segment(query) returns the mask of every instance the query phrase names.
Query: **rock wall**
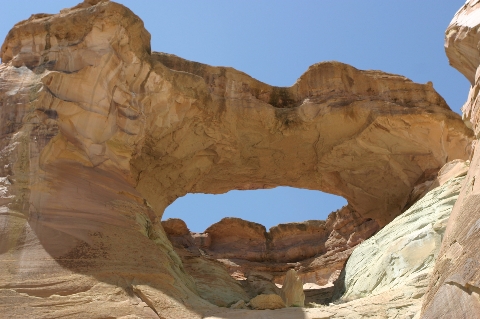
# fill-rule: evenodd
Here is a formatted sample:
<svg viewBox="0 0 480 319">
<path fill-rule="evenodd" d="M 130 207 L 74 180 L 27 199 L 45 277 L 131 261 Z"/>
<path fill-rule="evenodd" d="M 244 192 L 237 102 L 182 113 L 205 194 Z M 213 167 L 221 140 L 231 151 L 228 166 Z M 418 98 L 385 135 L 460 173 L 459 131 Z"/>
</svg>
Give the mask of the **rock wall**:
<svg viewBox="0 0 480 319">
<path fill-rule="evenodd" d="M 480 177 L 480 154 L 478 147 L 480 110 L 478 101 L 480 53 L 478 45 L 480 40 L 478 30 L 480 23 L 480 1 L 472 0 L 466 2 L 457 13 L 446 30 L 445 39 L 446 53 L 452 66 L 458 69 L 470 82 L 471 86 L 467 101 L 462 109 L 464 118 L 473 128 L 476 138 L 474 145 L 474 151 L 466 181 L 450 218 L 442 246 L 422 309 L 422 318 L 480 318 L 480 274 L 478 270 L 480 266 L 480 252 L 478 248 L 480 244 L 480 187 L 477 181 Z"/>
<path fill-rule="evenodd" d="M 336 281 L 348 258 L 356 245 L 366 239 L 379 230 L 378 224 L 372 220 L 363 218 L 349 207 L 345 207 L 330 214 L 326 221 L 316 220 L 278 225 L 271 228 L 268 232 L 263 225 L 243 220 L 239 218 L 225 218 L 206 229 L 204 233 L 190 233 L 184 222 L 178 219 L 170 219 L 161 222 L 169 239 L 173 244 L 176 251 L 182 258 L 184 264 L 188 264 L 193 256 L 203 255 L 203 258 L 220 261 L 233 277 L 240 280 L 246 280 L 253 271 L 263 273 L 275 283 L 283 284 L 288 269 L 296 269 L 303 283 L 312 283 L 322 286 L 332 286 Z M 189 273 L 195 278 L 201 276 L 194 273 Z"/>
<path fill-rule="evenodd" d="M 177 198 L 189 192 L 221 193 L 233 189 L 257 189 L 282 185 L 320 190 L 343 196 L 360 216 L 384 226 L 402 211 L 415 184 L 450 160 L 469 157 L 472 133 L 430 85 L 416 84 L 401 76 L 375 71 L 362 71 L 341 63 L 327 62 L 314 65 L 290 88 L 271 87 L 231 68 L 211 67 L 169 55 L 150 52 L 150 37 L 141 20 L 125 7 L 105 0 L 87 0 L 77 6 L 54 15 L 38 14 L 16 24 L 1 47 L 0 87 L 0 308 L 5 317 L 80 317 L 98 318 L 136 316 L 143 318 L 196 318 L 215 306 L 201 298 L 201 287 L 187 274 L 160 223 L 164 208 Z"/>
</svg>

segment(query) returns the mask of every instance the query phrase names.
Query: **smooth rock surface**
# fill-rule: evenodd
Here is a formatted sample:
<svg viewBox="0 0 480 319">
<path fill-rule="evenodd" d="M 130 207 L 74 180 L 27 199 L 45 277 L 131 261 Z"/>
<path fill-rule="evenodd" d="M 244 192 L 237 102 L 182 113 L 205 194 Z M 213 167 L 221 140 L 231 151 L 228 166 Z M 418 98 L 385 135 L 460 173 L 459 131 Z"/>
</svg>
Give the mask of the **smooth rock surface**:
<svg viewBox="0 0 480 319">
<path fill-rule="evenodd" d="M 355 249 L 347 263 L 345 270 L 345 279 L 346 291 L 343 297 L 347 300 L 375 294 L 387 293 L 396 290 L 402 290 L 407 298 L 415 296 L 415 299 L 421 298 L 424 292 L 428 277 L 432 271 L 440 247 L 447 222 L 453 206 L 457 199 L 464 176 L 450 180 L 442 186 L 431 191 L 423 198 L 372 237 L 361 244 Z M 424 286 L 420 289 L 422 281 Z"/>
</svg>

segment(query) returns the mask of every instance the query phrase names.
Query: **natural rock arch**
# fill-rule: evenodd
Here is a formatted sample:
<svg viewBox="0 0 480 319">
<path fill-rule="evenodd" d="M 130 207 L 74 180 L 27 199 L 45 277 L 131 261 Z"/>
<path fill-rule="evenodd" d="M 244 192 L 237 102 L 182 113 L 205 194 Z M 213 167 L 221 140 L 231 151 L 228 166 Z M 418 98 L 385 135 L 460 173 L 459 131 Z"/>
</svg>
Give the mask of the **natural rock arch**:
<svg viewBox="0 0 480 319">
<path fill-rule="evenodd" d="M 156 132 L 151 133 L 151 138 L 159 142 L 153 145 L 146 143 L 139 157 L 133 159 L 132 165 L 139 173 L 137 189 L 144 193 L 149 201 L 163 207 L 187 192 L 220 193 L 233 189 L 269 188 L 282 185 L 319 190 L 343 196 L 355 210 L 366 217 L 373 218 L 383 225 L 397 215 L 405 205 L 411 188 L 425 172 L 434 171 L 455 157 L 465 157 L 469 150 L 467 132 L 457 116 L 450 112 L 442 98 L 436 94 L 431 85 L 416 84 L 403 77 L 375 71 L 360 71 L 352 67 L 336 62 L 321 63 L 313 66 L 290 88 L 270 87 L 232 69 L 211 67 L 165 54 L 153 53 L 152 58 L 177 71 L 183 71 L 182 76 L 194 78 L 204 86 L 197 96 L 208 96 L 203 105 L 198 105 L 198 97 L 195 102 L 200 110 L 190 118 L 186 116 L 176 129 L 171 129 L 177 138 L 173 143 L 166 137 L 154 139 Z M 171 189 L 171 193 L 164 196 L 149 194 L 151 189 Z"/>
<path fill-rule="evenodd" d="M 178 197 L 190 192 L 222 193 L 232 189 L 255 189 L 283 185 L 320 190 L 345 197 L 353 210 L 384 225 L 401 212 L 415 183 L 438 169 L 449 160 L 469 157 L 472 133 L 429 84 L 416 84 L 403 77 L 378 71 L 361 71 L 336 61 L 315 64 L 290 88 L 271 87 L 231 68 L 213 67 L 150 51 L 149 35 L 140 19 L 125 7 L 108 1 L 87 1 L 57 15 L 36 15 L 16 25 L 8 35 L 1 49 L 1 161 L 2 185 L 5 189 L 2 201 L 1 260 L 0 275 L 18 305 L 30 305 L 32 295 L 65 301 L 72 292 L 87 299 L 93 294 L 100 298 L 91 304 L 76 298 L 74 309 L 94 315 L 107 311 L 110 315 L 137 314 L 143 316 L 145 311 L 122 302 L 134 294 L 149 306 L 169 300 L 165 315 L 194 317 L 192 313 L 210 307 L 195 294 L 195 285 L 185 273 L 159 222 L 163 209 Z M 30 316 L 27 310 L 13 306 L 12 315 Z M 106 299 L 110 295 L 118 296 L 119 302 Z M 42 280 L 34 276 L 42 272 Z"/>
</svg>

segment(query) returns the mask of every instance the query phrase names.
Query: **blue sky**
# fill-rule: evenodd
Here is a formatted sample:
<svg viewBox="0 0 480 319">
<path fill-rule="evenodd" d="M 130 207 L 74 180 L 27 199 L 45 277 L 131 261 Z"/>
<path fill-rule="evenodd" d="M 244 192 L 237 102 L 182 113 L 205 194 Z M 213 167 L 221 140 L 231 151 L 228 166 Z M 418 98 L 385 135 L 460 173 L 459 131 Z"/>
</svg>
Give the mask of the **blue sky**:
<svg viewBox="0 0 480 319">
<path fill-rule="evenodd" d="M 290 86 L 310 65 L 320 61 L 335 60 L 350 64 L 359 69 L 377 69 L 406 76 L 416 82 L 424 83 L 432 81 L 436 90 L 443 96 L 454 111 L 459 112 L 467 96 L 469 84 L 461 74 L 449 66 L 443 47 L 444 31 L 457 10 L 464 4 L 464 0 L 401 0 L 396 1 L 368 0 L 277 1 L 273 0 L 171 1 L 117 0 L 127 6 L 143 20 L 147 29 L 152 35 L 152 50 L 171 53 L 192 60 L 213 65 L 230 66 L 245 72 L 259 80 L 275 86 Z M 179 217 L 185 220 L 192 231 L 202 231 L 211 224 L 227 216 L 240 217 L 263 224 L 268 228 L 279 223 L 315 219 L 324 219 L 333 210 L 345 204 L 344 199 L 314 191 L 291 189 L 283 187 L 271 190 L 234 191 L 221 195 L 188 195 L 179 199 L 166 210 L 164 217 Z M 0 15 L 0 38 L 4 38 L 11 27 L 17 22 L 27 18 L 34 13 L 55 13 L 64 8 L 76 5 L 80 0 L 17 0 L 3 3 Z"/>
</svg>

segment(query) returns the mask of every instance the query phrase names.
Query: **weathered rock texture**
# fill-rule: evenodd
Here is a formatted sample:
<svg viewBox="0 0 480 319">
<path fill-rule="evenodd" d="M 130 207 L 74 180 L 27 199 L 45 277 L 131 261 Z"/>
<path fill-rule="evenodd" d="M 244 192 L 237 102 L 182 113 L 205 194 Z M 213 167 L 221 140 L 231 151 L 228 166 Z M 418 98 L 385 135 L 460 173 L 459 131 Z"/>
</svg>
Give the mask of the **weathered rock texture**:
<svg viewBox="0 0 480 319">
<path fill-rule="evenodd" d="M 293 306 L 302 307 L 304 306 L 305 299 L 305 295 L 303 291 L 303 283 L 298 276 L 296 270 L 290 269 L 287 273 L 282 287 L 282 291 L 281 295 L 287 307 Z"/>
<path fill-rule="evenodd" d="M 402 299 L 409 302 L 394 316 L 388 316 L 392 318 L 410 318 L 420 312 L 421 301 L 428 285 L 428 280 L 431 273 L 440 248 L 444 232 L 453 206 L 457 199 L 463 181 L 467 172 L 466 165 L 464 170 L 458 171 L 456 175 L 442 186 L 431 191 L 423 198 L 372 237 L 361 244 L 354 250 L 347 263 L 345 270 L 345 279 L 346 291 L 342 299 L 350 300 L 365 296 L 380 295 L 384 298 L 388 295 L 392 295 L 391 300 L 398 301 Z M 386 314 L 393 311 L 392 307 L 387 303 L 382 305 Z"/>
<path fill-rule="evenodd" d="M 479 94 L 480 85 L 479 81 L 480 51 L 479 47 L 480 37 L 478 30 L 480 26 L 480 1 L 472 0 L 466 3 L 457 13 L 446 30 L 445 47 L 451 65 L 458 69 L 471 83 L 471 88 L 467 101 L 462 110 L 465 118 L 472 126 L 477 138 L 474 153 L 464 187 L 454 208 L 450 219 L 442 246 L 422 309 L 423 318 L 480 318 L 480 245 L 480 185 L 478 181 L 480 177 L 480 154 L 478 147 L 480 109 Z"/>
<path fill-rule="evenodd" d="M 284 308 L 285 307 L 285 303 L 284 302 L 280 296 L 276 294 L 261 294 L 251 299 L 248 305 L 250 307 L 253 309 L 258 310 L 262 310 L 269 309 L 271 310 Z"/>
<path fill-rule="evenodd" d="M 230 306 L 238 302 L 239 300 L 248 301 L 260 293 L 264 293 L 264 290 L 254 294 L 247 293 L 248 289 L 232 278 L 223 263 L 207 256 L 198 247 L 195 243 L 192 235 L 183 221 L 179 219 L 170 219 L 161 222 L 168 236 L 168 238 L 172 243 L 175 251 L 181 259 L 185 270 L 193 279 L 196 285 L 199 296 L 215 305 L 225 307 Z"/>
<path fill-rule="evenodd" d="M 467 164 L 462 161 L 457 161 L 443 168 L 435 182 L 440 185 L 427 193 L 423 198 L 372 237 L 357 246 L 350 257 L 345 268 L 345 292 L 340 300 L 336 301 L 334 305 L 302 311 L 279 311 L 269 316 L 273 318 L 328 318 L 398 318 L 419 318 L 423 296 L 427 290 L 429 278 L 441 246 L 442 239 L 450 214 L 459 194 L 467 172 Z M 237 318 L 237 312 L 227 312 L 212 316 L 212 318 Z M 244 318 L 262 318 L 257 314 L 244 313 Z"/>
<path fill-rule="evenodd" d="M 160 224 L 164 208 L 177 198 L 189 192 L 221 193 L 233 189 L 256 189 L 282 185 L 321 190 L 346 197 L 351 209 L 383 226 L 400 213 L 407 202 L 412 188 L 425 172 L 438 169 L 450 159 L 469 157 L 471 132 L 430 85 L 416 84 L 401 76 L 375 71 L 361 71 L 341 63 L 327 62 L 314 65 L 290 88 L 271 87 L 231 68 L 211 67 L 169 55 L 150 52 L 150 37 L 141 20 L 125 7 L 109 1 L 88 0 L 57 15 L 39 14 L 17 24 L 9 33 L 1 49 L 0 82 L 0 312 L 6 317 L 19 318 L 86 317 L 195 318 L 214 306 L 201 298 L 195 280 L 187 274 Z"/>
<path fill-rule="evenodd" d="M 195 257 L 201 255 L 204 260 L 217 260 L 224 264 L 229 273 L 237 279 L 243 279 L 244 288 L 252 298 L 261 293 L 277 293 L 272 282 L 283 284 L 288 269 L 296 269 L 303 283 L 314 283 L 321 286 L 326 286 L 322 294 L 322 299 L 327 300 L 331 299 L 332 288 L 352 251 L 356 245 L 366 239 L 379 230 L 379 225 L 373 220 L 363 218 L 349 207 L 345 207 L 330 214 L 326 221 L 317 220 L 295 223 L 283 224 L 273 227 L 267 232 L 263 225 L 243 220 L 239 218 L 225 218 L 206 229 L 204 233 L 190 233 L 184 222 L 178 219 L 168 219 L 162 223 L 169 239 L 185 265 L 190 264 Z M 194 278 L 199 278 L 200 274 L 188 272 Z M 312 293 L 319 294 L 320 290 Z M 259 277 L 255 274 L 264 274 Z"/>
<path fill-rule="evenodd" d="M 441 167 L 447 161 L 470 153 L 468 138 L 470 134 L 430 85 L 415 84 L 403 77 L 376 71 L 360 71 L 346 65 L 335 62 L 320 63 L 313 66 L 290 88 L 269 87 L 229 68 L 218 68 L 184 60 L 168 54 L 154 54 L 152 58 L 175 70 L 195 74 L 208 86 L 212 100 L 223 106 L 219 111 L 223 121 L 215 120 L 212 124 L 218 124 L 213 140 L 221 141 L 222 145 L 208 146 L 211 162 L 208 174 L 191 184 L 191 192 L 219 193 L 233 189 L 256 189 L 288 184 L 295 187 L 317 189 L 345 197 L 351 207 L 364 218 L 372 218 L 382 226 L 399 214 L 405 205 L 412 186 L 427 171 Z M 163 180 L 163 175 L 154 177 L 160 166 L 150 163 L 156 168 L 145 179 L 150 191 L 155 180 Z M 204 130 L 204 134 L 196 133 L 197 146 L 212 133 Z M 134 160 L 133 164 L 138 170 L 148 169 L 145 161 Z M 179 187 L 181 181 L 162 182 L 171 187 Z M 136 189 L 144 189 L 141 179 Z M 435 118 L 435 128 L 428 125 Z M 155 203 L 162 199 L 155 193 Z M 193 134 L 192 128 L 183 134 Z M 202 170 L 196 165 L 197 175 Z M 160 155 L 169 151 L 163 148 Z M 174 165 L 181 165 L 177 158 Z M 449 155 L 451 151 L 459 155 Z"/>
</svg>

